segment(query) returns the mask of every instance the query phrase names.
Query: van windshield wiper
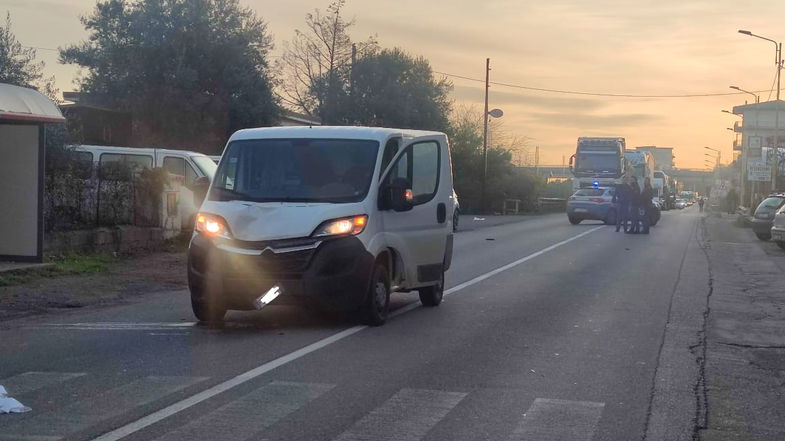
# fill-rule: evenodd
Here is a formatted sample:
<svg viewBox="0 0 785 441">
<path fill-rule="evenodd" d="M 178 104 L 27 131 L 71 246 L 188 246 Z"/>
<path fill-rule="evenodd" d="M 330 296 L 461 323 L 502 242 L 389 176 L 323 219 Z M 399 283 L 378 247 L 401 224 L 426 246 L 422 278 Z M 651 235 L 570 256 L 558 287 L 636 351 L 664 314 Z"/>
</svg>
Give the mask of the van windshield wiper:
<svg viewBox="0 0 785 441">
<path fill-rule="evenodd" d="M 245 193 L 240 192 L 235 190 L 222 187 L 214 187 L 213 190 L 219 191 L 219 200 L 230 200 L 234 199 L 239 200 L 244 200 L 246 201 L 255 199 L 253 197 Z"/>
</svg>

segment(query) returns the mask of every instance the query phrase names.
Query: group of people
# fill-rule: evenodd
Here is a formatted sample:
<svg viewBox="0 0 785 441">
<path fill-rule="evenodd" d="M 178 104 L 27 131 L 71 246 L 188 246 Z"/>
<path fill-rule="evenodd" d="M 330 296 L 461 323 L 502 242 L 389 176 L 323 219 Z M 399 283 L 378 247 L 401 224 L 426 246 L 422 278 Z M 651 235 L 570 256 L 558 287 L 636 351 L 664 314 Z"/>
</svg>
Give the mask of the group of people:
<svg viewBox="0 0 785 441">
<path fill-rule="evenodd" d="M 613 203 L 617 206 L 616 229 L 616 233 L 622 230 L 628 234 L 649 234 L 650 223 L 653 207 L 652 199 L 655 194 L 654 190 L 648 177 L 644 179 L 643 188 L 641 188 L 634 176 L 626 176 L 623 180 L 622 184 L 617 187 L 613 199 Z"/>
</svg>

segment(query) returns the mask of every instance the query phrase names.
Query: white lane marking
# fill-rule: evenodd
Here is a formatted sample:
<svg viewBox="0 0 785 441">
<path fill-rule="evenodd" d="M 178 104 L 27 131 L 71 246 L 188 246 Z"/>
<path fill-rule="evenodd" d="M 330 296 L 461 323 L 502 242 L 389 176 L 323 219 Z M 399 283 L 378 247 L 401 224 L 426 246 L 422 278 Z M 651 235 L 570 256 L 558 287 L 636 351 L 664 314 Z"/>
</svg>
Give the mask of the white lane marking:
<svg viewBox="0 0 785 441">
<path fill-rule="evenodd" d="M 150 403 L 205 380 L 205 377 L 171 376 L 150 376 L 138 379 L 119 387 L 105 391 L 97 395 L 71 403 L 51 412 L 40 413 L 26 419 L 20 419 L 11 423 L 2 430 L 4 434 L 11 437 L 36 436 L 45 436 L 64 437 L 92 426 L 100 422 L 121 415 L 130 410 Z"/>
<path fill-rule="evenodd" d="M 134 322 L 85 322 L 83 323 L 61 323 L 47 324 L 25 327 L 29 329 L 58 329 L 81 330 L 128 330 L 147 331 L 166 330 L 171 329 L 175 330 L 195 327 L 197 322 L 160 322 L 156 323 Z"/>
<path fill-rule="evenodd" d="M 26 372 L 0 380 L 0 384 L 4 385 L 9 393 L 15 395 L 22 395 L 51 385 L 61 383 L 87 374 L 83 373 L 43 372 Z"/>
<path fill-rule="evenodd" d="M 202 402 L 208 399 L 273 370 L 357 333 L 367 328 L 367 326 L 362 325 L 352 327 L 332 335 L 288 354 L 266 363 L 194 395 L 95 438 L 91 441 L 116 441 Z M 599 226 L 591 229 L 536 252 L 490 272 L 467 281 L 445 291 L 446 295 L 452 294 L 473 285 L 481 282 L 492 276 L 507 270 L 603 228 Z M 395 317 L 419 307 L 419 303 L 413 303 L 393 312 L 389 317 Z"/>
<path fill-rule="evenodd" d="M 204 439 L 212 441 L 229 441 L 250 439 L 257 433 L 271 426 L 332 389 L 335 385 L 325 384 L 273 381 L 211 412 L 169 432 L 156 439 L 156 441 L 189 441 L 197 439 Z"/>
<path fill-rule="evenodd" d="M 384 441 L 419 441 L 432 428 L 448 414 L 467 394 L 463 393 L 415 389 L 402 389 L 376 409 L 357 422 L 348 430 L 337 437 L 334 441 L 363 441 L 367 440 Z"/>
<path fill-rule="evenodd" d="M 508 440 L 513 441 L 591 441 L 600 419 L 604 408 L 604 403 L 537 398 L 524 416 L 523 420 Z"/>
</svg>

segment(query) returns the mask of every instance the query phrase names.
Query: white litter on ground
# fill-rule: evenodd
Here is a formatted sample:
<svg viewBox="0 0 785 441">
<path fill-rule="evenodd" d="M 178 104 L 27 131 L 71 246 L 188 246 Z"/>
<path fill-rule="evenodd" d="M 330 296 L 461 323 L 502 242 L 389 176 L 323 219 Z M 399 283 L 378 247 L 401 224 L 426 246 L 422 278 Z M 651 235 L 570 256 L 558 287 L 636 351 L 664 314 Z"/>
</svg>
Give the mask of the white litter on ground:
<svg viewBox="0 0 785 441">
<path fill-rule="evenodd" d="M 4 387 L 0 385 L 0 414 L 9 413 L 22 413 L 27 412 L 32 410 L 32 409 L 24 405 L 15 399 L 7 395 L 7 391 Z"/>
<path fill-rule="evenodd" d="M 477 221 L 483 221 L 487 220 L 484 218 L 476 217 L 472 220 Z"/>
</svg>

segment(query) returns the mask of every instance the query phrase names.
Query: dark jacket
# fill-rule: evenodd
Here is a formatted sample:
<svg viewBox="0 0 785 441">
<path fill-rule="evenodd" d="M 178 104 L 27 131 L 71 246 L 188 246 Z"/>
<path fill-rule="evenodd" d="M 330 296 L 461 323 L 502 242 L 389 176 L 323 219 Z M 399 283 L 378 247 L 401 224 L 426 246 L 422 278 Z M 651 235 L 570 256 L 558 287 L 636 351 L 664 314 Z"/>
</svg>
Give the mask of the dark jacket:
<svg viewBox="0 0 785 441">
<path fill-rule="evenodd" d="M 649 186 L 650 187 L 644 187 L 640 194 L 640 205 L 648 208 L 648 207 L 652 205 L 652 199 L 654 196 L 654 192 L 653 188 Z"/>
<path fill-rule="evenodd" d="M 637 182 L 633 182 L 631 185 L 630 190 L 630 202 L 634 205 L 640 205 L 641 198 L 640 197 L 641 190 Z"/>
<path fill-rule="evenodd" d="M 616 188 L 616 190 L 612 202 L 616 204 L 622 205 L 624 206 L 629 205 L 630 201 L 631 191 L 630 187 L 626 184 L 622 184 Z"/>
</svg>

